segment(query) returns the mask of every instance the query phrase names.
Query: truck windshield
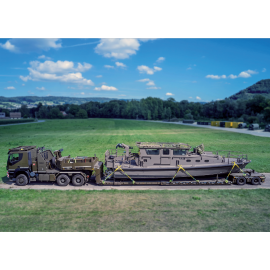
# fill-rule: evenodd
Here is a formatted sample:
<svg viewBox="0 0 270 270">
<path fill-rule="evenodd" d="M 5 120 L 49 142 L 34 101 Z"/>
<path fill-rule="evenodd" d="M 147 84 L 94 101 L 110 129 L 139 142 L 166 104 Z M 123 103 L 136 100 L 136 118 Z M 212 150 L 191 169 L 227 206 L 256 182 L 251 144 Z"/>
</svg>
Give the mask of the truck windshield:
<svg viewBox="0 0 270 270">
<path fill-rule="evenodd" d="M 23 156 L 23 153 L 13 153 L 15 154 L 10 154 L 9 157 L 9 162 L 12 166 L 13 165 L 21 160 Z"/>
</svg>

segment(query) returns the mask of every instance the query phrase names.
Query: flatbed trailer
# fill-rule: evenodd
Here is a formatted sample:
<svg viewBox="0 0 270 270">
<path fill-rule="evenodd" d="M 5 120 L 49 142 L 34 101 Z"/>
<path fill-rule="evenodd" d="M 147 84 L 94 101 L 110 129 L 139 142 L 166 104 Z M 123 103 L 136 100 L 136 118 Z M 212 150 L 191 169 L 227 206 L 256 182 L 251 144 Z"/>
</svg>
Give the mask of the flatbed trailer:
<svg viewBox="0 0 270 270">
<path fill-rule="evenodd" d="M 178 180 L 163 180 L 165 179 L 159 180 L 160 179 L 152 180 L 142 179 L 134 181 L 134 180 L 128 178 L 124 180 L 116 179 L 115 178 L 106 180 L 105 176 L 99 180 L 95 180 L 96 184 L 101 185 L 113 185 L 117 186 L 124 185 L 155 185 L 178 186 L 194 186 L 203 185 L 203 186 L 207 185 L 211 186 L 216 185 L 230 185 L 234 184 L 241 185 L 249 184 L 256 185 L 260 185 L 265 182 L 266 176 L 251 169 L 246 169 L 239 173 L 232 173 L 228 176 L 222 176 L 221 179 L 219 175 L 208 177 L 201 177 L 194 180 L 190 178 L 187 178 L 180 181 Z"/>
<path fill-rule="evenodd" d="M 262 185 L 260 184 L 265 182 L 266 175 L 262 174 L 250 169 L 247 169 L 243 171 L 245 173 L 232 173 L 229 178 L 230 180 L 233 184 L 242 185 L 248 184 L 257 185 Z"/>
</svg>

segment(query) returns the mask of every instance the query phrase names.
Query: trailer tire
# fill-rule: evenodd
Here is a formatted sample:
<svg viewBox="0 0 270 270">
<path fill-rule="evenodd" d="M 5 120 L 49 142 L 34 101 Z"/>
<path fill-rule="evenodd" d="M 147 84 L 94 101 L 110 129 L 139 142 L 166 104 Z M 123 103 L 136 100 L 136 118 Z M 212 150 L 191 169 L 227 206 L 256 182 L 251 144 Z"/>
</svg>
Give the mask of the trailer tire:
<svg viewBox="0 0 270 270">
<path fill-rule="evenodd" d="M 254 185 L 260 185 L 261 184 L 261 180 L 260 177 L 256 176 L 251 179 L 251 184 Z"/>
<path fill-rule="evenodd" d="M 237 185 L 245 185 L 246 183 L 246 178 L 244 177 L 238 177 L 236 181 Z"/>
<path fill-rule="evenodd" d="M 77 174 L 73 176 L 72 179 L 72 184 L 75 186 L 82 186 L 85 182 L 85 181 L 84 177 L 80 174 Z"/>
<path fill-rule="evenodd" d="M 61 186 L 66 186 L 70 183 L 70 179 L 67 175 L 63 174 L 61 174 L 57 177 L 57 181 L 56 179 L 58 185 Z"/>
<path fill-rule="evenodd" d="M 18 176 L 17 174 L 16 180 L 16 184 L 19 186 L 24 186 L 28 184 L 28 179 L 26 175 L 24 174 L 19 174 Z"/>
</svg>

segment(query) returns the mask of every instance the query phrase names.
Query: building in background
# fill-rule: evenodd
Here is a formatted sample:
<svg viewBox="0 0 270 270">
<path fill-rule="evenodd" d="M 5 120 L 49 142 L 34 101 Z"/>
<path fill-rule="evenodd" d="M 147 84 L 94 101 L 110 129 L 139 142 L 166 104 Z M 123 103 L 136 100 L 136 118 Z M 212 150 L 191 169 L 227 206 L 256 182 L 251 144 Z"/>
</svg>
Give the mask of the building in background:
<svg viewBox="0 0 270 270">
<path fill-rule="evenodd" d="M 10 112 L 10 118 L 13 119 L 20 119 L 21 117 L 21 112 Z"/>
<path fill-rule="evenodd" d="M 0 118 L 5 118 L 5 112 L 0 112 Z"/>
</svg>

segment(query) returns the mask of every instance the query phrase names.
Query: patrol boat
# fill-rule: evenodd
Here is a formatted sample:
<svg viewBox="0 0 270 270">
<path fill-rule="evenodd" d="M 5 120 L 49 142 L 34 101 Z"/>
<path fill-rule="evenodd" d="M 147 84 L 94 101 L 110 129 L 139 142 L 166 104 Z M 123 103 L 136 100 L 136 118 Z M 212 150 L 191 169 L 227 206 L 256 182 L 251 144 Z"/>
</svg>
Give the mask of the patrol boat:
<svg viewBox="0 0 270 270">
<path fill-rule="evenodd" d="M 133 179 L 146 179 L 150 180 L 157 179 L 169 179 L 186 178 L 191 176 L 195 178 L 197 177 L 225 175 L 232 173 L 239 173 L 245 166 L 251 162 L 244 154 L 232 151 L 227 151 L 225 156 L 218 153 L 224 150 L 218 150 L 216 154 L 204 150 L 204 145 L 202 144 L 192 149 L 192 148 L 189 144 L 181 143 L 146 142 L 137 142 L 138 152 L 134 153 L 129 151 L 134 148 L 122 143 L 116 145 L 116 150 L 107 150 L 105 153 L 105 164 L 107 168 L 106 174 L 108 179 L 125 179 L 129 178 Z M 124 154 L 119 153 L 118 148 L 124 148 Z"/>
</svg>

